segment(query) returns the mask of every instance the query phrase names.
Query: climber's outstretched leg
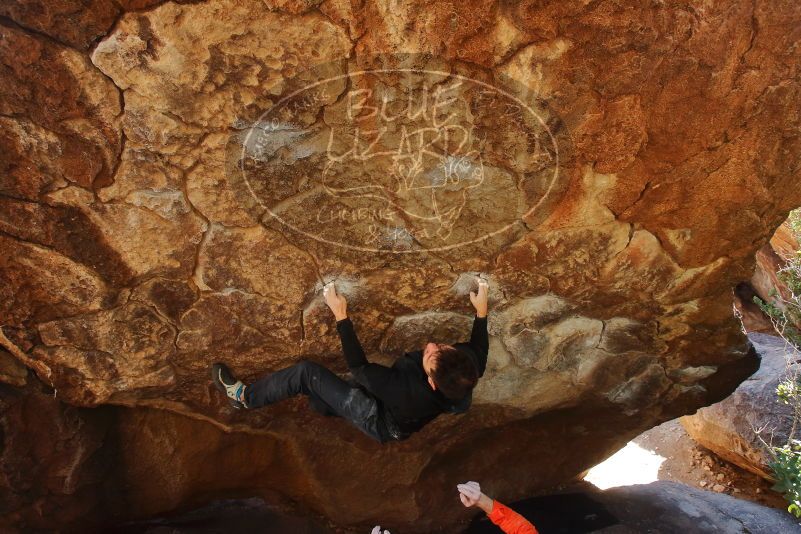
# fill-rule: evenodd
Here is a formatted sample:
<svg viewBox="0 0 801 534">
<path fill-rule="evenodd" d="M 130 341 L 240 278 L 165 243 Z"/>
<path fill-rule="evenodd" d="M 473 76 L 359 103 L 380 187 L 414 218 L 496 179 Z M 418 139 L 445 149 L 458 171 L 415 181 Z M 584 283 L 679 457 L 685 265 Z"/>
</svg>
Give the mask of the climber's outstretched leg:
<svg viewBox="0 0 801 534">
<path fill-rule="evenodd" d="M 229 371 L 229 383 L 223 387 L 232 402 L 240 402 L 247 408 L 259 408 L 301 394 L 307 395 L 316 411 L 345 418 L 369 436 L 381 442 L 388 440 L 386 432 L 382 430 L 383 426 L 379 421 L 379 408 L 377 399 L 360 388 L 351 385 L 326 368 L 314 362 L 303 360 L 296 364 L 265 376 L 252 384 L 245 386 L 239 396 L 231 397 L 230 390 L 235 396 L 238 390 L 234 385 L 237 381 Z"/>
</svg>

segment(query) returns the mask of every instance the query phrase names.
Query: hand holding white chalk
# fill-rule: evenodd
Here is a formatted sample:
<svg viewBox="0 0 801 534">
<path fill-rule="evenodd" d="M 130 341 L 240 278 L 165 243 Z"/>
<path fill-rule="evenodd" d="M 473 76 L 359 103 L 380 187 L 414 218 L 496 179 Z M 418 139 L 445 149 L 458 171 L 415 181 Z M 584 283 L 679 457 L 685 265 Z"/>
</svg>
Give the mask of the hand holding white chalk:
<svg viewBox="0 0 801 534">
<path fill-rule="evenodd" d="M 478 285 L 478 291 L 470 291 L 470 300 L 476 310 L 477 317 L 486 317 L 488 312 L 488 291 L 489 287 L 487 281 L 479 277 L 475 277 Z"/>
<path fill-rule="evenodd" d="M 481 491 L 480 484 L 474 481 L 469 481 L 469 482 L 458 484 L 457 487 L 460 499 L 465 507 L 477 506 L 483 510 L 488 514 L 492 512 L 493 504 L 493 500 L 483 493 Z"/>
<path fill-rule="evenodd" d="M 347 318 L 347 302 L 344 296 L 337 294 L 335 286 L 332 281 L 324 286 L 323 295 L 326 303 L 333 313 L 337 321 Z"/>
</svg>

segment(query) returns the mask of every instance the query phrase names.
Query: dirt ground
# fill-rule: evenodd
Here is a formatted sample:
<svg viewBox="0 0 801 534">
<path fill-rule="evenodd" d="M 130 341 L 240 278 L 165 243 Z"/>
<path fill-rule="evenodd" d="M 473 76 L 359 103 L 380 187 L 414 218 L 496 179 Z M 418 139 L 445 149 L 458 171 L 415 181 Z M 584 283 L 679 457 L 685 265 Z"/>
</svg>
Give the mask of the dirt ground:
<svg viewBox="0 0 801 534">
<path fill-rule="evenodd" d="M 788 504 L 782 496 L 770 489 L 772 484 L 764 479 L 737 466 L 720 459 L 708 450 L 696 444 L 688 435 L 677 419 L 665 423 L 646 432 L 632 441 L 638 446 L 664 458 L 658 470 L 658 479 L 679 482 L 713 491 L 724 493 L 774 508 L 785 509 Z"/>
</svg>

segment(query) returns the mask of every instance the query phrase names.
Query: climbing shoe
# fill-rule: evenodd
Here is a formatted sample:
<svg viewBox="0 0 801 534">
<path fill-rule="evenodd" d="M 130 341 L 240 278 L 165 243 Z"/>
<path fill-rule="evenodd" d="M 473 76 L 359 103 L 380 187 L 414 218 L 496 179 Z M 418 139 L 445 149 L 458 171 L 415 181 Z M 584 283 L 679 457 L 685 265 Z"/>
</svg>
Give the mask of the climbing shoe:
<svg viewBox="0 0 801 534">
<path fill-rule="evenodd" d="M 225 394 L 232 406 L 238 409 L 247 408 L 243 394 L 245 385 L 234 377 L 229 368 L 224 363 L 216 363 L 212 365 L 212 381 L 219 390 Z"/>
</svg>

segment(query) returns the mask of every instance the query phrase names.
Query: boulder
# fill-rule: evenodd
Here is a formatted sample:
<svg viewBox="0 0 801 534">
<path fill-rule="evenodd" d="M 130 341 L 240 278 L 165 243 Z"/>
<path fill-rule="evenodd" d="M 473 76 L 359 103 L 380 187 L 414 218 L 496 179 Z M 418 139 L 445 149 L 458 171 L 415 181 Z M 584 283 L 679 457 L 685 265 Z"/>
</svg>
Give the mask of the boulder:
<svg viewBox="0 0 801 534">
<path fill-rule="evenodd" d="M 211 426 L 221 436 L 206 448 L 188 422 L 164 439 L 190 460 L 156 465 L 160 470 L 204 462 L 191 477 L 180 470 L 161 478 L 179 486 L 167 499 L 160 484 L 142 484 L 142 502 L 184 507 L 193 496 L 221 497 L 247 490 L 282 503 L 295 502 L 342 525 L 365 525 L 383 518 L 419 531 L 432 531 L 454 520 L 451 488 L 465 471 L 518 498 L 574 478 L 644 430 L 727 397 L 759 361 L 732 314 L 732 287 L 752 277 L 756 252 L 800 201 L 799 168 L 799 11 L 793 3 L 718 2 L 697 9 L 675 1 L 626 7 L 603 2 L 374 2 L 268 0 L 249 4 L 233 0 L 116 2 L 12 0 L 0 7 L 0 314 L 5 349 L 56 394 L 64 409 L 147 408 Z M 467 414 L 441 417 L 405 442 L 379 446 L 345 423 L 311 413 L 302 399 L 251 412 L 234 412 L 209 382 L 209 364 L 222 359 L 247 381 L 308 357 L 346 374 L 332 317 L 320 297 L 322 285 L 334 279 L 344 294 L 363 346 L 372 359 L 386 364 L 429 339 L 455 343 L 470 334 L 469 292 L 479 271 L 491 282 L 490 361 Z M 212 467 L 231 449 L 252 464 L 261 451 L 277 467 L 247 481 L 231 482 Z M 14 494 L 41 510 L 54 511 L 64 500 L 22 490 Z M 84 519 L 104 521 L 107 508 L 94 501 Z M 21 385 L 21 372 L 3 366 L 3 376 Z M 131 506 L 119 513 L 137 515 L 152 508 Z M 148 474 L 134 472 L 132 486 Z M 32 437 L 46 431 L 27 425 Z"/>
<path fill-rule="evenodd" d="M 119 407 L 103 406 L 95 409 L 79 408 L 61 403 L 54 392 L 45 387 L 35 378 L 24 385 L 8 379 L 8 371 L 0 374 L 0 427 L 3 446 L 0 452 L 0 528 L 5 532 L 49 531 L 68 527 L 79 530 L 96 527 L 100 518 L 111 518 L 118 511 L 123 485 L 114 472 L 120 459 L 115 453 L 114 420 Z"/>
<path fill-rule="evenodd" d="M 776 392 L 777 385 L 790 374 L 797 374 L 801 361 L 801 353 L 780 337 L 766 334 L 752 333 L 747 335 L 762 358 L 759 370 L 739 385 L 732 395 L 719 403 L 700 409 L 695 414 L 681 417 L 681 423 L 694 440 L 720 457 L 767 479 L 772 478 L 768 463 L 771 458 L 763 441 L 780 446 L 787 442 L 793 423 L 793 408 L 779 401 Z"/>
<path fill-rule="evenodd" d="M 796 313 L 792 313 L 795 309 L 785 302 L 792 302 L 792 292 L 781 278 L 781 271 L 787 267 L 789 259 L 794 258 L 801 251 L 801 247 L 797 240 L 797 235 L 790 226 L 789 221 L 785 221 L 777 230 L 770 240 L 756 253 L 756 267 L 750 282 L 758 296 L 764 302 L 772 304 L 785 312 L 791 311 L 786 315 L 791 325 L 801 329 L 801 317 Z"/>
<path fill-rule="evenodd" d="M 549 495 L 509 504 L 512 508 L 531 520 L 540 532 L 560 531 L 593 532 L 604 534 L 637 534 L 643 532 L 667 534 L 684 531 L 702 534 L 732 533 L 755 534 L 791 533 L 801 531 L 801 523 L 785 512 L 728 496 L 700 490 L 680 483 L 661 481 L 598 491 L 589 490 Z M 196 509 L 128 524 L 118 531 L 157 534 L 167 531 L 176 534 L 194 534 L 267 529 L 282 532 L 301 532 L 311 534 L 329 534 L 335 532 L 318 521 L 279 513 L 261 498 L 216 501 Z M 479 534 L 499 532 L 482 513 L 469 510 L 475 519 L 464 529 L 464 523 L 446 531 Z M 391 522 L 381 520 L 382 530 L 397 531 Z M 566 516 L 565 511 L 572 509 L 583 515 Z"/>
<path fill-rule="evenodd" d="M 676 482 L 659 481 L 651 483 L 613 488 L 592 495 L 620 520 L 620 524 L 599 531 L 609 534 L 624 534 L 646 532 L 657 534 L 667 534 L 679 532 L 690 532 L 702 534 L 733 533 L 768 534 L 801 532 L 801 523 L 787 512 L 770 508 L 724 494 L 702 490 Z"/>
<path fill-rule="evenodd" d="M 760 296 L 749 282 L 741 282 L 734 288 L 734 302 L 735 312 L 742 322 L 745 332 L 749 333 L 753 332 L 769 334 L 774 336 L 778 334 L 772 320 L 759 306 L 753 299 Z"/>
</svg>

